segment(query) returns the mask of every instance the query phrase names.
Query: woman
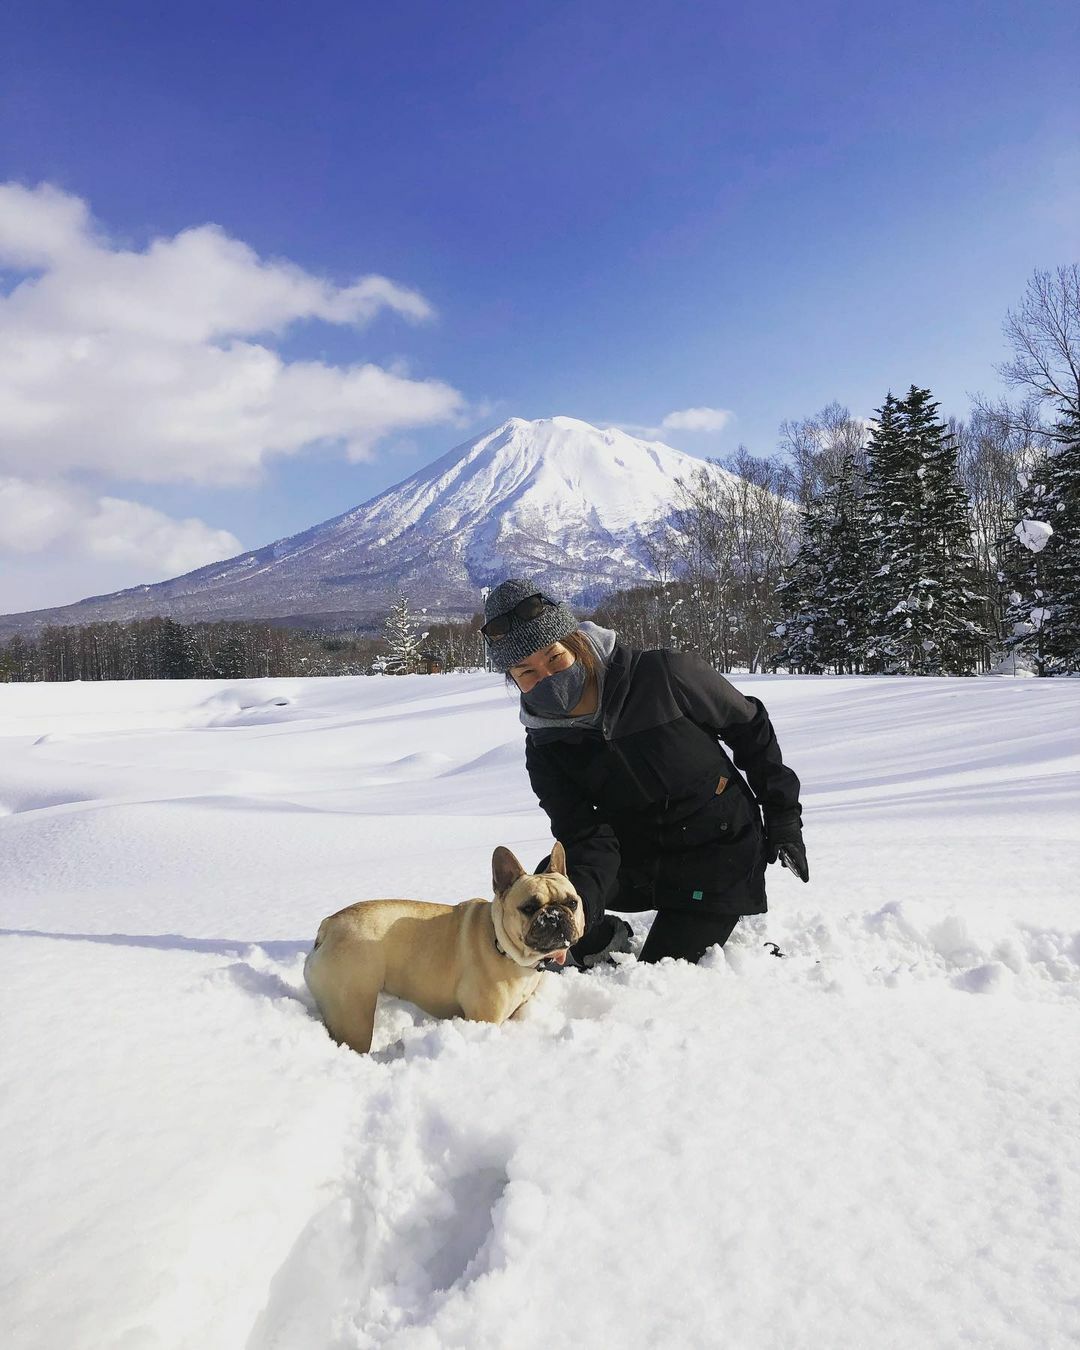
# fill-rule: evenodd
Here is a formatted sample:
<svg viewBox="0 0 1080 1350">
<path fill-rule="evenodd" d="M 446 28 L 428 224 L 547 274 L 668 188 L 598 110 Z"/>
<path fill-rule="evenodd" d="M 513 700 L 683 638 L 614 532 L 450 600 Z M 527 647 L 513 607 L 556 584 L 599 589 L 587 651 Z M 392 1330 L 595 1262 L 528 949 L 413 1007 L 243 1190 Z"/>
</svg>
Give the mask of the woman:
<svg viewBox="0 0 1080 1350">
<path fill-rule="evenodd" d="M 669 956 L 697 962 L 709 946 L 726 942 L 741 915 L 766 912 L 765 865 L 779 859 L 805 882 L 809 874 L 802 837 L 798 777 L 784 763 L 765 707 L 756 699 L 745 697 L 697 655 L 667 650 L 637 651 L 622 645 L 612 631 L 577 620 L 567 605 L 548 596 L 527 579 L 509 579 L 487 594 L 483 629 L 491 664 L 518 687 L 526 736 L 526 767 L 535 793 L 567 855 L 567 870 L 586 908 L 586 935 L 570 950 L 576 965 L 587 967 L 629 946 L 630 925 L 606 912 L 658 911 L 639 958 L 650 963 Z"/>
</svg>

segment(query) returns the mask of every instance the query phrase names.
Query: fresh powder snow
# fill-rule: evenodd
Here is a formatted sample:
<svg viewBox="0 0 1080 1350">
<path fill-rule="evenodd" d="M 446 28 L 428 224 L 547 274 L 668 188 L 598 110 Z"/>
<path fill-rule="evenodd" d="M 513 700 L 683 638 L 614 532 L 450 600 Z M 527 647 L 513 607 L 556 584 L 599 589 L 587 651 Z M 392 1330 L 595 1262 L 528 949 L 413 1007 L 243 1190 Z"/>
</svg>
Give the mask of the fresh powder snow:
<svg viewBox="0 0 1080 1350">
<path fill-rule="evenodd" d="M 1080 1340 L 1080 919 L 1080 689 L 1076 681 L 735 677 L 769 707 L 787 759 L 802 777 L 811 885 L 770 868 L 770 914 L 741 923 L 730 944 L 703 961 L 547 975 L 523 1019 L 498 1027 L 432 1019 L 399 1000 L 383 1001 L 370 1057 L 335 1047 L 314 1015 L 301 970 L 320 918 L 357 899 L 402 895 L 447 903 L 490 893 L 490 852 L 504 843 L 531 867 L 552 842 L 524 775 L 516 702 L 493 675 L 472 676 L 0 686 L 0 868 L 3 1052 L 0 1077 L 2 1323 L 8 1350 L 321 1350 L 325 1347 L 495 1350 L 556 1348 L 808 1350 L 969 1346 L 1061 1350 Z"/>
</svg>

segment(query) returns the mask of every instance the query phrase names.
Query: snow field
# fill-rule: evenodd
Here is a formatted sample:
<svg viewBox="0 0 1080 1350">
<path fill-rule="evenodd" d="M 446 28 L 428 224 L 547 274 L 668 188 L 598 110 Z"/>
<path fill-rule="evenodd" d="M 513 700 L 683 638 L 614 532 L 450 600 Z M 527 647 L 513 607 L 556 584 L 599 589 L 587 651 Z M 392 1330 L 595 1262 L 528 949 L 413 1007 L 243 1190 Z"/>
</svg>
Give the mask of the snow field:
<svg viewBox="0 0 1080 1350">
<path fill-rule="evenodd" d="M 515 706 L 492 675 L 353 680 L 0 688 L 0 957 L 3 1318 L 13 1347 L 229 1348 L 634 1346 L 791 1350 L 875 1346 L 1067 1347 L 1080 1335 L 1080 1088 L 1076 1076 L 1080 951 L 1074 880 L 1079 862 L 1080 705 L 1075 682 L 741 678 L 770 707 L 786 756 L 804 779 L 811 886 L 770 870 L 770 915 L 747 922 L 697 969 L 676 963 L 548 977 L 524 1019 L 501 1028 L 433 1020 L 395 999 L 382 1004 L 371 1057 L 335 1048 L 311 1013 L 301 967 L 319 918 L 353 899 L 393 893 L 449 901 L 487 892 L 491 848 L 505 842 L 530 866 L 550 843 L 523 772 Z"/>
</svg>

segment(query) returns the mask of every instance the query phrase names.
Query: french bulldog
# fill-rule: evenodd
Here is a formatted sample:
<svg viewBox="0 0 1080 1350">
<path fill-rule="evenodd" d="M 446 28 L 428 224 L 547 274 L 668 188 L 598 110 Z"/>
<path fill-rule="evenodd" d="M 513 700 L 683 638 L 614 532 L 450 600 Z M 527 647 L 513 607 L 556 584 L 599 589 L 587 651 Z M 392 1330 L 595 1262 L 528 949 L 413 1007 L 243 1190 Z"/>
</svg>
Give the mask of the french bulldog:
<svg viewBox="0 0 1080 1350">
<path fill-rule="evenodd" d="M 323 920 L 304 968 L 305 979 L 332 1038 L 363 1054 L 370 1050 L 378 994 L 383 991 L 406 1000 L 435 1017 L 455 1017 L 500 1024 L 516 1014 L 540 986 L 542 961 L 565 962 L 567 951 L 584 933 L 583 904 L 566 875 L 565 850 L 556 842 L 546 872 L 530 875 L 507 847 L 496 847 L 492 859 L 493 900 L 471 899 L 452 906 L 408 900 L 383 899 L 357 902 Z"/>
</svg>

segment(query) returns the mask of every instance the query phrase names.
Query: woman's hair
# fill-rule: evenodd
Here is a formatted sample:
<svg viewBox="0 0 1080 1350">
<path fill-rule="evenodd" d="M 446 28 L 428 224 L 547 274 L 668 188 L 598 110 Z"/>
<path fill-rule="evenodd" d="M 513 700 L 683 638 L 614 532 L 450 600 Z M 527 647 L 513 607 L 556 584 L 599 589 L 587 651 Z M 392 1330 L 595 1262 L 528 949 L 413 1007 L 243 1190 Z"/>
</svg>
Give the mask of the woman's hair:
<svg viewBox="0 0 1080 1350">
<path fill-rule="evenodd" d="M 587 677 L 591 679 L 596 679 L 599 664 L 595 650 L 586 635 L 579 628 L 559 640 L 563 646 L 573 654 L 575 658 L 585 669 Z M 516 684 L 509 670 L 505 676 L 506 684 Z"/>
<path fill-rule="evenodd" d="M 563 645 L 574 654 L 575 658 L 584 666 L 588 677 L 595 678 L 597 673 L 598 662 L 595 650 L 588 638 L 581 629 L 576 629 L 561 640 Z"/>
</svg>

